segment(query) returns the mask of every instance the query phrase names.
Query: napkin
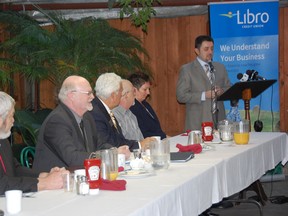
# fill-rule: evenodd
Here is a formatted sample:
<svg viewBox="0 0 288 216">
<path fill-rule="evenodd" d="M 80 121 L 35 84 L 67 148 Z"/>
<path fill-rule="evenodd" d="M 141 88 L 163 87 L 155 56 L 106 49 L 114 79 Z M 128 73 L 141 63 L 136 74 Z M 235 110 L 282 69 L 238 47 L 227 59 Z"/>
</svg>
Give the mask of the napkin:
<svg viewBox="0 0 288 216">
<path fill-rule="evenodd" d="M 186 133 L 181 134 L 181 136 L 188 136 L 188 134 L 192 131 L 190 130 L 186 130 Z"/>
<path fill-rule="evenodd" d="M 119 191 L 126 190 L 126 183 L 128 183 L 124 180 L 113 180 L 115 181 L 106 180 L 102 179 L 102 183 L 100 187 L 100 190 L 110 190 Z"/>
<path fill-rule="evenodd" d="M 178 143 L 176 146 L 179 150 L 179 152 L 188 152 L 190 151 L 194 153 L 195 154 L 201 153 L 202 152 L 202 148 L 201 144 L 195 144 L 184 146 L 183 145 Z"/>
<path fill-rule="evenodd" d="M 124 167 L 120 166 L 119 168 L 118 166 L 118 172 L 120 172 L 124 171 Z"/>
</svg>

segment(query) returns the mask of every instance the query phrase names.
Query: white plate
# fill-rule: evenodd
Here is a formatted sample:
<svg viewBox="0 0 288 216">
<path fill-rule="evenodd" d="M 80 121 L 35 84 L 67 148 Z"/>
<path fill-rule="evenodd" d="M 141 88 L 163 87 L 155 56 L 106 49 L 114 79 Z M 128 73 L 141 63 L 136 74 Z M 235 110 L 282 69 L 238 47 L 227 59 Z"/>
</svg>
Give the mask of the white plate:
<svg viewBox="0 0 288 216">
<path fill-rule="evenodd" d="M 214 141 L 215 140 L 211 141 L 204 142 L 204 144 L 213 144 L 226 145 L 230 145 L 234 143 L 233 141 L 226 141 L 216 140 Z"/>
<path fill-rule="evenodd" d="M 204 144 L 221 144 L 221 141 L 219 140 L 213 141 L 215 140 L 211 141 L 205 141 Z"/>
<path fill-rule="evenodd" d="M 209 143 L 203 143 L 205 144 L 201 144 L 202 148 L 202 151 L 206 151 L 213 150 L 216 148 L 214 146 L 207 144 Z"/>
<path fill-rule="evenodd" d="M 219 146 L 229 146 L 234 144 L 234 142 L 232 141 L 228 141 L 230 142 L 223 142 L 219 143 Z"/>
<path fill-rule="evenodd" d="M 119 177 L 130 178 L 142 178 L 150 176 L 155 175 L 155 172 L 151 170 L 152 171 L 148 170 L 130 170 L 122 172 L 119 175 Z"/>
</svg>

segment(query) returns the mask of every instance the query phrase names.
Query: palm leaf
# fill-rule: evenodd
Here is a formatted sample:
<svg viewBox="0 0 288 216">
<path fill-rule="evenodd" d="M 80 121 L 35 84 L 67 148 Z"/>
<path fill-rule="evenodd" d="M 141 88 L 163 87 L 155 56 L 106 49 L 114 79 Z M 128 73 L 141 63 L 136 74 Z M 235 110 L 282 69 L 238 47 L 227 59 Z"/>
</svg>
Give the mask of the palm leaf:
<svg viewBox="0 0 288 216">
<path fill-rule="evenodd" d="M 112 71 L 124 76 L 128 73 L 136 71 L 141 71 L 149 73 L 149 68 L 144 64 L 138 54 L 143 54 L 148 57 L 146 50 L 142 46 L 141 41 L 136 37 L 126 32 L 121 31 L 111 27 L 107 21 L 90 17 L 75 21 L 63 19 L 59 14 L 54 13 L 46 14 L 41 10 L 47 18 L 51 20 L 55 26 L 54 32 L 41 28 L 38 22 L 25 15 L 9 12 L 0 14 L 0 20 L 3 20 L 7 27 L 7 31 L 11 31 L 15 35 L 11 39 L 4 42 L 0 47 L 0 51 L 5 53 L 13 64 L 9 64 L 8 70 L 22 73 L 30 80 L 37 80 L 48 79 L 59 87 L 65 78 L 70 75 L 75 74 L 81 75 L 91 81 L 95 79 L 100 73 Z M 0 59 L 0 71 L 9 62 L 5 59 Z"/>
</svg>

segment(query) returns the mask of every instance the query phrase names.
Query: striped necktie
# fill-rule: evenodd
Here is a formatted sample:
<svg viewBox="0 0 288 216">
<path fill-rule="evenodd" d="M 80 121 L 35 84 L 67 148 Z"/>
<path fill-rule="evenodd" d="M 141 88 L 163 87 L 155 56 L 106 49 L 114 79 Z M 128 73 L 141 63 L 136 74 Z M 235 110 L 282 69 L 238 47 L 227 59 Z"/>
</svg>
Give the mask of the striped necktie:
<svg viewBox="0 0 288 216">
<path fill-rule="evenodd" d="M 213 75 L 210 70 L 210 68 L 208 64 L 205 64 L 206 71 L 205 69 L 205 71 L 209 80 L 211 84 L 211 89 L 212 91 L 215 90 L 215 85 L 213 77 Z M 211 103 L 211 110 L 213 114 L 215 114 L 217 110 L 217 97 L 215 96 L 216 97 L 212 98 Z M 216 91 L 215 94 L 216 95 Z"/>
<path fill-rule="evenodd" d="M 213 84 L 213 77 L 211 71 L 210 73 L 210 68 L 208 64 L 205 64 L 205 71 L 208 78 L 211 84 Z"/>
<path fill-rule="evenodd" d="M 86 139 L 86 134 L 83 121 L 82 119 L 79 125 L 82 133 L 82 134 L 84 142 L 84 146 L 85 146 L 87 152 L 90 152 L 88 145 L 87 138 Z"/>
</svg>

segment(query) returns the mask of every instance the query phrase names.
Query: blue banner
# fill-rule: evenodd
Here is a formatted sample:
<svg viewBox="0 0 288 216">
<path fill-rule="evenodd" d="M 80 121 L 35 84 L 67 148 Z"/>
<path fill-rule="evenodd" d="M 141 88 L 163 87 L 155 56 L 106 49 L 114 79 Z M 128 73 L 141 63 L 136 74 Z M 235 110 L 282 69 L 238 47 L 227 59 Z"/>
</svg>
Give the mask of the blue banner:
<svg viewBox="0 0 288 216">
<path fill-rule="evenodd" d="M 244 2 L 214 3 L 209 3 L 210 21 L 211 35 L 214 39 L 214 60 L 222 63 L 225 65 L 232 83 L 239 82 L 239 75 L 244 74 L 249 70 L 254 70 L 258 72 L 258 75 L 267 79 L 274 79 L 278 80 L 278 24 L 279 5 L 278 1 L 246 1 Z M 262 95 L 261 110 L 272 110 L 279 113 L 279 85 L 277 81 L 273 86 L 269 88 L 261 94 Z M 251 109 L 258 105 L 259 106 L 261 96 L 251 100 L 250 105 Z M 230 108 L 230 104 L 225 103 L 226 110 Z M 240 109 L 244 109 L 243 103 L 239 103 Z"/>
</svg>

